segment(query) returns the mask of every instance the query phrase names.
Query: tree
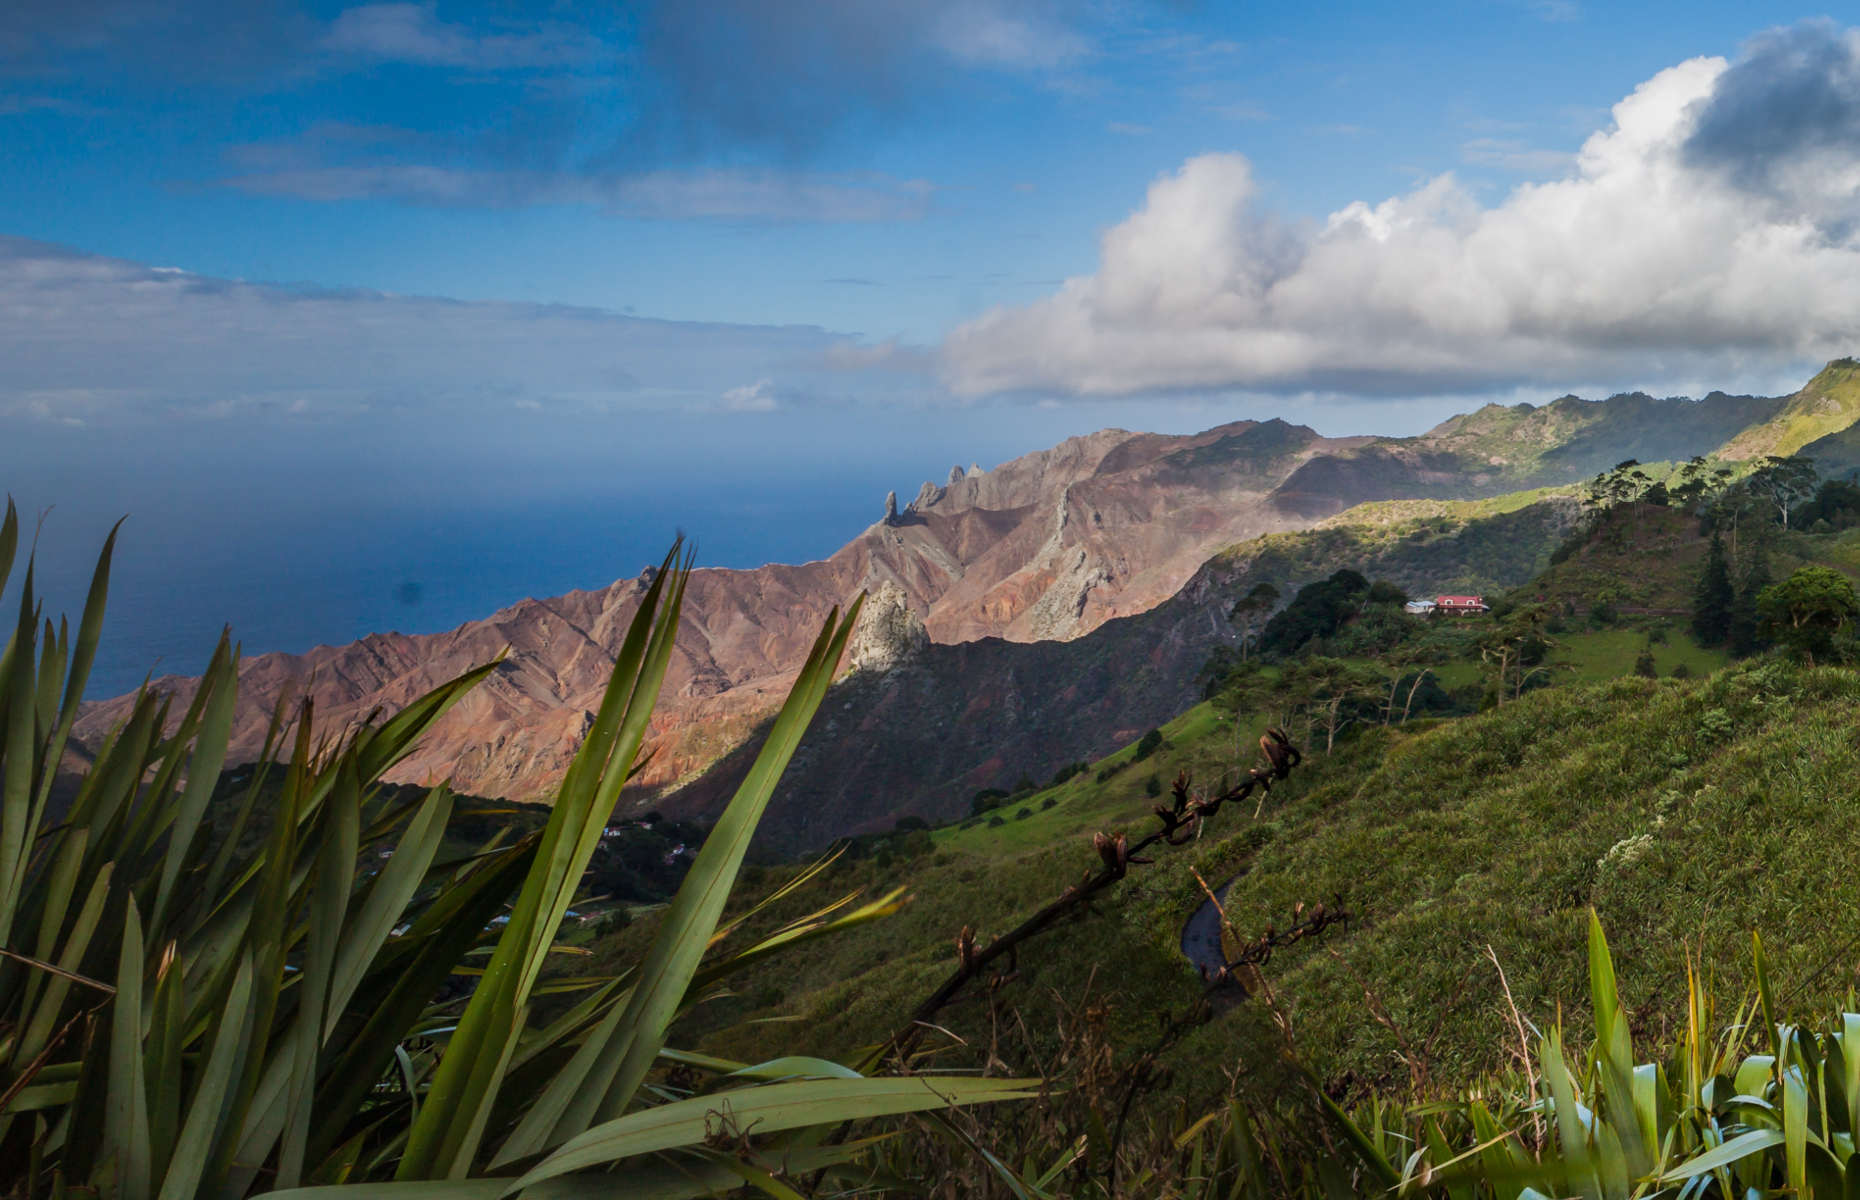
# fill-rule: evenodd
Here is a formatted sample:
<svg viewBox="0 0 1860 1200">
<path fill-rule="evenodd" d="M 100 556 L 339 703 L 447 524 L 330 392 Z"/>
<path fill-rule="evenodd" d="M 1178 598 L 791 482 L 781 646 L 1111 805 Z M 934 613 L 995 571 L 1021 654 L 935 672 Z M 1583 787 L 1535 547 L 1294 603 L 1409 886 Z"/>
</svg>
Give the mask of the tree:
<svg viewBox="0 0 1860 1200">
<path fill-rule="evenodd" d="M 1383 677 L 1375 668 L 1341 659 L 1314 655 L 1289 665 L 1281 675 L 1278 691 L 1288 714 L 1302 715 L 1308 731 L 1306 741 L 1314 741 L 1314 731 L 1322 731 L 1327 757 L 1339 736 L 1350 725 L 1371 718 L 1380 711 Z"/>
<path fill-rule="evenodd" d="M 1814 494 L 1818 477 L 1812 460 L 1801 456 L 1779 457 L 1765 457 L 1760 467 L 1749 477 L 1749 485 L 1753 492 L 1776 510 L 1779 522 L 1784 528 L 1788 529 L 1791 508 Z"/>
<path fill-rule="evenodd" d="M 1267 622 L 1259 638 L 1261 651 L 1290 654 L 1314 639 L 1330 636 L 1357 612 L 1370 587 L 1369 581 L 1358 572 L 1345 568 L 1320 581 L 1302 587 L 1290 603 Z"/>
<path fill-rule="evenodd" d="M 1764 589 L 1756 599 L 1763 632 L 1814 663 L 1816 656 L 1831 657 L 1837 638 L 1849 632 L 1860 613 L 1860 601 L 1851 582 L 1839 572 L 1826 566 L 1807 566 L 1798 569 L 1785 580 Z"/>
<path fill-rule="evenodd" d="M 1742 523 L 1760 513 L 1763 502 L 1745 480 L 1721 489 L 1713 498 L 1706 516 L 1712 530 L 1728 529 L 1730 536 L 1729 546 L 1732 557 L 1736 558 L 1740 550 L 1738 535 Z"/>
<path fill-rule="evenodd" d="M 1723 644 L 1729 636 L 1736 597 L 1722 536 L 1714 531 L 1694 592 L 1693 601 L 1692 626 L 1696 638 L 1702 645 L 1714 646 Z"/>
<path fill-rule="evenodd" d="M 1637 677 L 1646 678 L 1657 678 L 1657 670 L 1651 644 L 1643 647 L 1634 664 L 1634 673 Z"/>
<path fill-rule="evenodd" d="M 1257 662 L 1252 662 L 1230 673 L 1223 679 L 1221 690 L 1211 699 L 1214 710 L 1231 720 L 1234 734 L 1234 757 L 1238 762 L 1244 754 L 1244 735 L 1253 728 L 1251 716 L 1269 705 L 1276 684 L 1265 675 Z"/>
<path fill-rule="evenodd" d="M 1860 519 L 1860 486 L 1849 480 L 1829 480 L 1821 485 L 1812 499 L 1794 510 L 1792 520 L 1798 528 L 1809 528 L 1823 520 L 1834 530 L 1849 528 Z"/>
<path fill-rule="evenodd" d="M 1248 648 L 1280 599 L 1280 592 L 1271 583 L 1262 581 L 1256 584 L 1236 602 L 1229 614 L 1229 622 L 1240 630 L 1241 661 L 1245 662 Z"/>
<path fill-rule="evenodd" d="M 1750 539 L 1740 562 L 1728 635 L 1729 646 L 1733 654 L 1741 657 L 1753 654 L 1768 644 L 1763 628 L 1757 597 L 1771 584 L 1772 578 L 1766 550 L 1761 539 Z"/>
<path fill-rule="evenodd" d="M 1582 498 L 1582 504 L 1592 527 L 1598 530 L 1611 527 L 1613 510 L 1643 499 L 1655 483 L 1635 458 L 1622 461 L 1610 470 L 1600 473 L 1586 485 Z M 1639 514 L 1637 508 L 1634 513 L 1635 527 L 1638 532 Z"/>
<path fill-rule="evenodd" d="M 1404 723 L 1409 719 L 1416 695 L 1433 671 L 1432 667 L 1424 664 L 1428 655 L 1423 647 L 1396 647 L 1381 658 L 1386 675 L 1387 692 L 1382 705 L 1382 724 L 1387 725 L 1396 721 L 1397 699 L 1406 683 L 1406 692 L 1400 710 L 1400 722 Z"/>
<path fill-rule="evenodd" d="M 1501 704 L 1518 698 L 1532 678 L 1550 669 L 1543 661 L 1554 642 L 1543 630 L 1550 616 L 1549 605 L 1531 604 L 1519 607 L 1480 640 L 1479 647 L 1482 659 L 1493 668 L 1496 703 Z"/>
</svg>

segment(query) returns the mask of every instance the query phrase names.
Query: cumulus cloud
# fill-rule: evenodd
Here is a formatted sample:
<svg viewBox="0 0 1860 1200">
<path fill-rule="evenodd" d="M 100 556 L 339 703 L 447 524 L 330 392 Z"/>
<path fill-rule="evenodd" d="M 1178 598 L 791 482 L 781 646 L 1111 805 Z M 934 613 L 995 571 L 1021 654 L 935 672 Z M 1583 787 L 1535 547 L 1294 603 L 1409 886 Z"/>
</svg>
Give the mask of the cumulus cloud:
<svg viewBox="0 0 1860 1200">
<path fill-rule="evenodd" d="M 718 396 L 740 393 L 730 408 L 753 409 L 782 395 L 830 391 L 843 381 L 845 366 L 834 355 L 856 351 L 855 340 L 810 326 L 769 327 L 639 319 L 594 309 L 552 305 L 458 301 L 357 290 L 296 289 L 224 279 L 82 253 L 24 239 L 0 237 L 0 417 L 87 422 L 253 417 L 345 420 L 357 413 L 408 410 L 458 418 L 519 407 L 595 412 L 643 409 L 715 410 Z M 861 383 L 876 398 L 900 385 L 882 372 Z"/>
<path fill-rule="evenodd" d="M 1201 155 L 1153 183 L 1142 208 L 1103 235 L 1098 269 L 1030 306 L 997 309 L 957 329 L 943 347 L 946 376 L 965 394 L 1017 390 L 1102 394 L 1213 387 L 1368 394 L 1495 390 L 1521 385 L 1775 378 L 1780 370 L 1855 350 L 1860 338 L 1860 38 L 1821 22 L 1758 37 L 1737 63 L 1699 57 L 1661 72 L 1613 107 L 1611 125 L 1587 138 L 1565 178 L 1517 186 L 1498 203 L 1486 206 L 1449 174 L 1379 203 L 1356 202 L 1305 228 L 1286 224 L 1261 211 L 1250 164 L 1238 154 Z"/>
</svg>

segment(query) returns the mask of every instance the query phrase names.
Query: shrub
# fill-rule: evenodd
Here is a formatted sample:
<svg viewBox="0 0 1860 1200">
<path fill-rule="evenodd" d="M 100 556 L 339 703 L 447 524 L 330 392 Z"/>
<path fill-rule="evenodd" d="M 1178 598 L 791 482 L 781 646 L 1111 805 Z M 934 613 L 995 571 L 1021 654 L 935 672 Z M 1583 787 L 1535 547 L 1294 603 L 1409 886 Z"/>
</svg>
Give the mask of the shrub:
<svg viewBox="0 0 1860 1200">
<path fill-rule="evenodd" d="M 1057 797 L 1049 796 L 1042 801 L 1041 806 L 1042 811 L 1049 810 L 1057 805 L 1058 801 Z"/>
<path fill-rule="evenodd" d="M 1005 819 L 997 814 L 990 816 L 987 822 L 988 828 L 998 828 L 1003 826 L 1007 823 Z"/>
<path fill-rule="evenodd" d="M 1023 820 L 1033 816 L 1033 809 L 1026 807 L 1021 807 L 1015 814 L 1014 820 Z"/>
<path fill-rule="evenodd" d="M 999 806 L 1000 802 L 1008 797 L 1009 793 L 1001 789 L 995 788 L 986 788 L 975 793 L 970 802 L 970 812 L 972 816 L 978 816 Z"/>
</svg>

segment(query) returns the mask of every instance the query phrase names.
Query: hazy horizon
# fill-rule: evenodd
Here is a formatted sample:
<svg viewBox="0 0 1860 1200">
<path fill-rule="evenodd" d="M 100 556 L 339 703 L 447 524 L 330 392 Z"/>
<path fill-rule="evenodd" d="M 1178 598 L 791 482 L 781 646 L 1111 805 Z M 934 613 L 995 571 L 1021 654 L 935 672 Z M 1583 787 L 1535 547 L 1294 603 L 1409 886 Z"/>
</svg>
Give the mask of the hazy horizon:
<svg viewBox="0 0 1860 1200">
<path fill-rule="evenodd" d="M 384 624 L 443 629 L 517 599 L 630 575 L 684 527 L 715 566 L 822 556 L 950 464 L 990 465 L 1108 425 L 1175 433 L 1275 415 L 1332 434 L 1413 434 L 1486 401 L 1793 390 L 1827 359 L 1860 349 L 1860 34 L 1813 13 L 1713 4 L 1454 3 L 1395 13 L 1364 3 L 1318 13 L 1002 0 L 691 8 L 651 2 L 582 14 L 487 3 L 198 2 L 181 12 L 143 0 L 74 6 L 25 0 L 0 17 L 0 484 L 31 514 L 53 507 L 42 556 L 53 609 L 74 607 L 102 531 L 127 512 L 113 632 L 98 686 L 197 665 L 224 620 L 256 651 L 346 640 Z"/>
</svg>

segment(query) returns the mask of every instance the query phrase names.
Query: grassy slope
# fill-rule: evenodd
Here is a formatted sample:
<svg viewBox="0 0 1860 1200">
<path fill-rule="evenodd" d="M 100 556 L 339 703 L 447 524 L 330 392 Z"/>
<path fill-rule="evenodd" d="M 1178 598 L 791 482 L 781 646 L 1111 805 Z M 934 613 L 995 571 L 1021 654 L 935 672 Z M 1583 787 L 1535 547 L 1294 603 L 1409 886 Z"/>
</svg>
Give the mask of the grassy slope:
<svg viewBox="0 0 1860 1200">
<path fill-rule="evenodd" d="M 1230 812 L 1203 839 L 1137 874 L 1096 920 L 1062 931 L 1025 959 L 1010 995 L 1034 1029 L 1048 1029 L 1083 994 L 1104 1002 L 1112 1036 L 1127 1048 L 1147 1040 L 1157 1013 L 1182 1011 L 1199 987 L 1175 940 L 1201 895 L 1190 866 L 1213 883 L 1250 868 L 1230 899 L 1237 926 L 1252 931 L 1338 889 L 1366 923 L 1321 950 L 1281 954 L 1272 976 L 1292 1010 L 1302 1049 L 1332 1078 L 1394 1079 L 1393 1035 L 1369 1019 L 1354 968 L 1418 1041 L 1441 1019 L 1438 1072 L 1451 1080 L 1495 1065 L 1495 973 L 1459 982 L 1494 942 L 1529 1017 L 1541 1021 L 1581 999 L 1581 912 L 1594 901 L 1629 947 L 1630 991 L 1654 1003 L 1645 1020 L 1669 1020 L 1682 980 L 1675 948 L 1706 912 L 1709 959 L 1738 977 L 1750 928 L 1764 928 L 1790 965 L 1827 950 L 1827 933 L 1790 927 L 1791 904 L 1806 902 L 1815 873 L 1751 871 L 1775 838 L 1807 853 L 1831 840 L 1821 821 L 1803 827 L 1795 815 L 1854 785 L 1853 741 L 1835 735 L 1860 716 L 1860 684 L 1848 673 L 1724 672 L 1724 654 L 1694 646 L 1677 617 L 1653 655 L 1661 676 L 1684 662 L 1692 683 L 1627 679 L 1647 635 L 1643 629 L 1576 629 L 1559 637 L 1554 686 L 1494 713 L 1426 727 L 1366 731 L 1278 792 L 1259 821 Z M 1099 780 L 1099 771 L 1131 760 L 1128 747 L 1066 782 L 1001 808 L 1004 826 L 941 827 L 923 859 L 837 864 L 827 889 L 910 885 L 912 902 L 897 918 L 797 952 L 711 1016 L 788 1019 L 713 1045 L 749 1058 L 779 1047 L 837 1053 L 882 1035 L 949 967 L 948 938 L 964 924 L 999 933 L 1092 866 L 1092 831 L 1148 828 L 1148 776 L 1167 782 L 1179 767 L 1209 782 L 1234 763 L 1235 736 L 1205 704 L 1164 725 L 1165 750 Z M 1631 539 L 1598 542 L 1541 580 L 1552 597 L 1582 597 L 1599 580 L 1629 580 L 1622 602 L 1682 606 L 1701 541 L 1679 513 L 1649 510 Z M 1191 1036 L 1173 1055 L 1185 1091 L 1212 1090 L 1236 1060 L 1261 1060 L 1257 1038 L 1272 1037 L 1257 1005 L 1245 1005 Z M 1802 560 L 1860 565 L 1860 531 L 1776 540 L 1777 571 Z M 1730 891 L 1642 883 L 1638 862 L 1683 863 L 1694 879 L 1721 875 Z M 1480 679 L 1478 664 L 1452 661 L 1438 669 L 1449 688 Z M 978 1004 L 949 1017 L 964 1036 L 984 1034 Z M 1781 829 L 1745 821 L 1746 813 L 1789 814 Z M 1858 844 L 1840 868 L 1860 867 Z"/>
<path fill-rule="evenodd" d="M 975 999 L 944 1014 L 973 1059 L 989 1044 L 1018 1069 L 1039 1069 L 1026 1048 L 1049 1049 L 1065 1016 L 1090 1011 L 1124 1052 L 1147 1043 L 1161 1015 L 1184 1012 L 1201 988 L 1176 945 L 1181 924 L 1202 899 L 1195 873 L 1214 884 L 1240 873 L 1227 905 L 1243 934 L 1288 921 L 1294 905 L 1340 895 L 1359 918 L 1353 928 L 1277 956 L 1268 975 L 1291 1020 L 1301 1055 L 1334 1083 L 1402 1087 L 1409 1079 L 1394 1032 L 1370 1017 L 1367 987 L 1412 1045 L 1429 1041 L 1432 1080 L 1456 1082 L 1501 1065 L 1507 1027 L 1497 979 L 1483 948 L 1494 947 L 1527 1018 L 1544 1026 L 1563 1008 L 1580 1024 L 1584 979 L 1583 915 L 1593 903 L 1608 924 L 1637 1021 L 1653 1030 L 1680 1014 L 1688 944 L 1733 995 L 1745 979 L 1749 931 L 1764 931 L 1790 1009 L 1828 1002 L 1855 981 L 1843 929 L 1845 884 L 1860 868 L 1860 840 L 1845 835 L 1860 815 L 1860 674 L 1769 666 L 1724 669 L 1723 655 L 1692 645 L 1679 618 L 1653 653 L 1662 677 L 1683 661 L 1695 680 L 1629 678 L 1645 629 L 1576 630 L 1559 638 L 1557 685 L 1478 718 L 1363 731 L 1278 790 L 1259 818 L 1229 811 L 1196 842 L 1139 871 L 1090 919 L 1057 931 L 1022 958 L 995 1011 Z M 1093 865 L 1092 831 L 1148 829 L 1146 781 L 1184 767 L 1207 782 L 1234 764 L 1234 733 L 1204 704 L 1163 727 L 1169 743 L 1150 760 L 1097 777 L 1132 756 L 1129 747 L 1061 785 L 1009 804 L 1004 825 L 938 829 L 927 854 L 895 863 L 841 861 L 806 899 L 908 883 L 912 901 L 899 916 L 796 951 L 690 1025 L 690 1040 L 746 1016 L 767 1021 L 708 1038 L 708 1048 L 752 1059 L 779 1051 L 842 1054 L 884 1035 L 950 968 L 949 938 L 966 923 L 985 936 L 1011 926 Z M 1617 603 L 1683 606 L 1702 542 L 1678 514 L 1651 512 L 1628 537 L 1597 543 L 1533 585 L 1555 599 L 1591 598 L 1597 585 L 1617 585 Z M 1175 1093 L 1197 1102 L 1218 1092 L 1230 1074 L 1265 1090 L 1277 1086 L 1276 1034 L 1259 1003 L 1243 1004 L 1193 1032 L 1167 1055 Z M 1778 574 L 1800 560 L 1860 565 L 1860 532 L 1775 540 Z M 1445 664 L 1450 687 L 1479 677 L 1476 663 Z"/>
<path fill-rule="evenodd" d="M 1368 1017 L 1364 983 L 1415 1043 L 1440 1027 L 1432 1057 L 1436 1080 L 1463 1079 L 1498 1065 L 1505 1030 L 1497 979 L 1482 950 L 1494 945 L 1527 1018 L 1545 1025 L 1584 995 L 1583 918 L 1589 903 L 1599 907 L 1624 965 L 1626 996 L 1649 1027 L 1676 1018 L 1683 995 L 1683 946 L 1692 941 L 1734 993 L 1744 975 L 1750 929 L 1764 931 L 1792 1006 L 1829 1000 L 1850 984 L 1851 954 L 1817 976 L 1811 971 L 1838 950 L 1849 880 L 1860 868 L 1860 840 L 1846 835 L 1860 817 L 1860 752 L 1851 731 L 1860 720 L 1860 675 L 1765 666 L 1687 682 L 1625 678 L 1546 689 L 1491 714 L 1399 730 L 1368 730 L 1276 792 L 1259 819 L 1229 811 L 1199 842 L 1139 871 L 1096 917 L 1061 930 L 1021 959 L 1019 977 L 1002 993 L 1041 1044 L 1063 1012 L 1091 997 L 1115 1042 L 1130 1049 L 1153 1035 L 1157 1014 L 1183 1011 L 1200 989 L 1175 940 L 1201 894 L 1190 868 L 1214 884 L 1247 867 L 1227 903 L 1243 933 L 1286 921 L 1294 905 L 1341 895 L 1360 919 L 1350 930 L 1275 957 L 1269 976 L 1291 1018 L 1301 1053 L 1329 1079 L 1403 1085 L 1394 1034 Z M 1145 827 L 1147 774 L 1186 765 L 1211 779 L 1231 756 L 1231 736 L 1202 705 L 1165 730 L 1172 745 L 1101 783 L 1089 772 L 1051 791 L 1057 805 L 1000 828 L 939 831 L 934 853 L 882 871 L 870 861 L 837 866 L 815 900 L 844 888 L 908 881 L 914 900 L 902 915 L 799 952 L 754 981 L 714 1016 L 791 1017 L 711 1042 L 713 1049 L 750 1057 L 781 1049 L 839 1053 L 880 1036 L 948 970 L 948 939 L 964 924 L 999 932 L 1091 865 L 1091 830 Z M 1273 1035 L 1258 1004 L 1242 1005 L 1194 1032 L 1168 1056 L 1183 1095 L 1213 1095 L 1227 1070 L 1269 1069 Z M 948 1025 L 976 1045 L 987 1044 L 992 1023 L 979 1002 L 950 1010 Z M 1610 634 L 1572 637 L 1583 675 L 1605 673 Z M 1704 661 L 1678 637 L 1673 651 Z"/>
<path fill-rule="evenodd" d="M 1840 433 L 1860 419 L 1860 362 L 1847 358 L 1832 361 L 1788 402 L 1776 416 L 1737 435 L 1718 453 L 1726 459 L 1745 459 L 1766 455 L 1791 456 L 1821 439 Z"/>
</svg>

